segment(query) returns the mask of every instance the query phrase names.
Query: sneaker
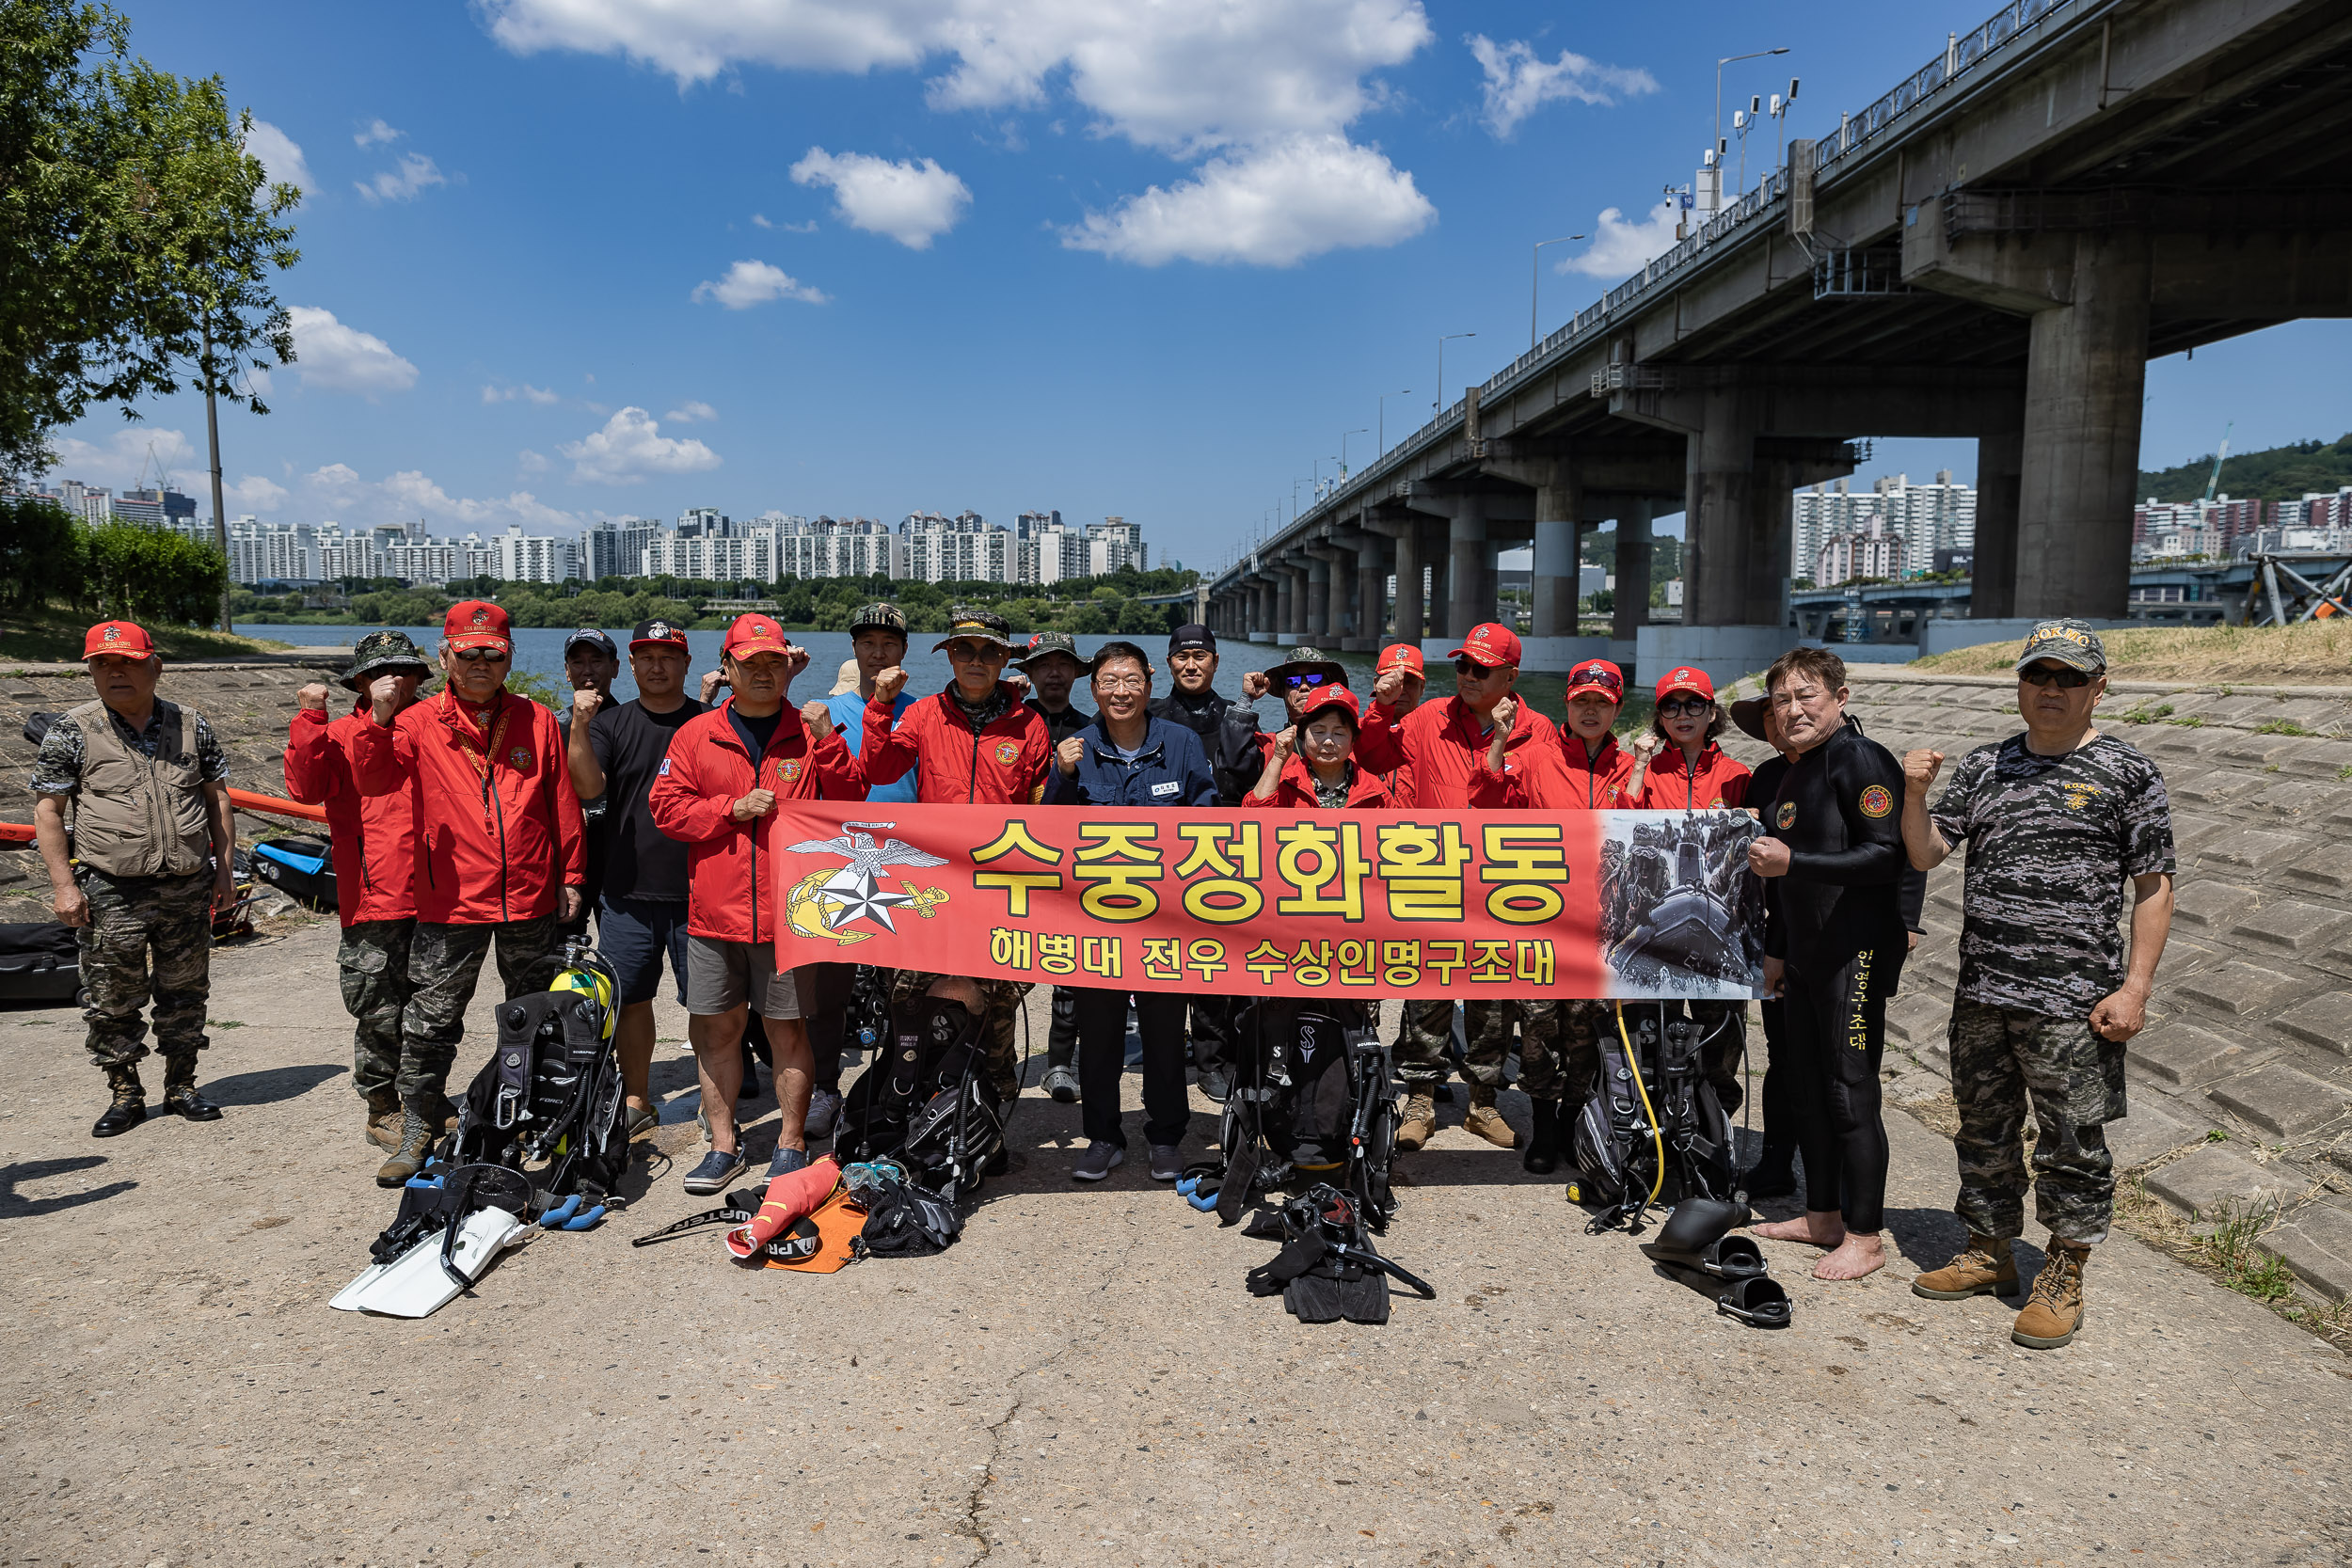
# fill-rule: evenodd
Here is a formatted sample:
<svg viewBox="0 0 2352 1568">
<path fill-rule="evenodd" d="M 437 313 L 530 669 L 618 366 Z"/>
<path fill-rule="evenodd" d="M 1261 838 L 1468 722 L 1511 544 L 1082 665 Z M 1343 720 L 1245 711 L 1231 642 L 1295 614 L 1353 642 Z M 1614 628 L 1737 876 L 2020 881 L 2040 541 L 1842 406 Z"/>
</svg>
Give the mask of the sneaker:
<svg viewBox="0 0 2352 1568">
<path fill-rule="evenodd" d="M 745 1164 L 740 1151 L 719 1151 L 714 1149 L 683 1180 L 684 1190 L 691 1195 L 707 1196 L 721 1193 L 729 1181 L 744 1169 Z"/>
<path fill-rule="evenodd" d="M 1057 1065 L 1049 1068 L 1042 1081 L 1042 1087 L 1055 1101 L 1066 1104 L 1078 1103 L 1080 1099 L 1079 1080 L 1073 1068 L 1067 1065 Z"/>
<path fill-rule="evenodd" d="M 1151 1148 L 1150 1175 L 1153 1180 L 1173 1182 L 1183 1175 L 1184 1166 L 1181 1148 L 1177 1146 L 1152 1145 Z"/>
<path fill-rule="evenodd" d="M 767 1170 L 769 1180 L 809 1166 L 810 1160 L 806 1150 L 780 1145 L 774 1151 Z"/>
<path fill-rule="evenodd" d="M 1198 1085 L 1204 1096 L 1216 1102 L 1223 1103 L 1227 1101 L 1232 1090 L 1230 1074 L 1221 1067 L 1213 1067 L 1201 1070 L 1198 1076 Z"/>
<path fill-rule="evenodd" d="M 832 1137 L 843 1104 L 842 1096 L 834 1090 L 819 1088 L 813 1091 L 805 1122 L 805 1133 L 809 1139 L 821 1141 Z"/>
<path fill-rule="evenodd" d="M 1075 1181 L 1101 1181 L 1124 1162 L 1124 1150 L 1121 1146 L 1105 1141 L 1091 1142 L 1073 1167 L 1072 1174 Z"/>
</svg>

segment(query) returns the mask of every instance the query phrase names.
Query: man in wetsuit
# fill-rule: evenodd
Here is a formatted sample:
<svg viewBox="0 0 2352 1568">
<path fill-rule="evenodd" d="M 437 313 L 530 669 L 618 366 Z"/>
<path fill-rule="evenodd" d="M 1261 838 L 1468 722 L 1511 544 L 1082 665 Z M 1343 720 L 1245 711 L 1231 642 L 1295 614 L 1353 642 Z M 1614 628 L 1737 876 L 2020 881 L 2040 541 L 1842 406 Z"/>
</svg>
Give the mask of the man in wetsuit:
<svg viewBox="0 0 2352 1568">
<path fill-rule="evenodd" d="M 1804 1243 L 1829 1249 L 1813 1270 L 1817 1279 L 1858 1279 L 1883 1267 L 1883 1210 L 1889 1149 L 1879 1105 L 1886 995 L 1892 993 L 1908 943 L 1898 894 L 1907 864 L 1899 813 L 1905 787 L 1901 768 L 1890 752 L 1844 722 L 1847 690 L 1843 660 L 1826 649 L 1799 647 L 1780 657 L 1765 682 L 1785 744 L 1795 755 L 1763 817 L 1773 834 L 1751 842 L 1750 869 L 1770 879 L 1778 918 L 1772 923 L 1765 964 L 1765 990 L 1784 998 L 1788 1043 L 1797 1067 L 1807 1196 L 1804 1218 L 1757 1227 L 1758 1237 Z"/>
</svg>

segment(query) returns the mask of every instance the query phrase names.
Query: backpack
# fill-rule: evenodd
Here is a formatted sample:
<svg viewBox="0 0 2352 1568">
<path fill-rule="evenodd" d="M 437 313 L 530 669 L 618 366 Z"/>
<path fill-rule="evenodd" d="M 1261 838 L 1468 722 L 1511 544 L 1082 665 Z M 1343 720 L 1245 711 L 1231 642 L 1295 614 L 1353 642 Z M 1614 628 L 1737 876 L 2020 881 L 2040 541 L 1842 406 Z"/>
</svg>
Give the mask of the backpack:
<svg viewBox="0 0 2352 1568">
<path fill-rule="evenodd" d="M 554 990 L 501 1003 L 496 1009 L 498 1046 L 468 1088 L 447 1158 L 453 1164 L 494 1164 L 528 1172 L 537 1193 L 533 1212 L 577 1193 L 600 1201 L 611 1194 L 628 1163 L 625 1092 L 612 1038 L 616 1014 L 612 973 L 577 938 L 566 945 Z"/>
<path fill-rule="evenodd" d="M 1578 1112 L 1571 1134 L 1572 1155 L 1582 1180 L 1569 1183 L 1569 1197 L 1598 1206 L 1589 1227 L 1596 1231 L 1621 1227 L 1639 1232 L 1643 1212 L 1653 1201 L 1671 1204 L 1684 1197 L 1728 1197 L 1736 1179 L 1731 1125 L 1710 1083 L 1703 1076 L 1704 1028 L 1691 1020 L 1676 1018 L 1660 1027 L 1648 1018 L 1640 1021 L 1631 1034 L 1631 1053 L 1614 1031 L 1603 1030 L 1599 1043 L 1600 1077 L 1593 1095 Z"/>
<path fill-rule="evenodd" d="M 903 1163 L 917 1181 L 935 1187 L 951 1202 L 980 1186 L 985 1166 L 1004 1147 L 1001 1101 L 986 1070 L 981 1021 L 958 1002 L 926 996 L 911 999 L 898 1013 L 889 1043 L 848 1092 L 836 1129 L 835 1148 L 846 1164 L 893 1158 Z"/>
</svg>

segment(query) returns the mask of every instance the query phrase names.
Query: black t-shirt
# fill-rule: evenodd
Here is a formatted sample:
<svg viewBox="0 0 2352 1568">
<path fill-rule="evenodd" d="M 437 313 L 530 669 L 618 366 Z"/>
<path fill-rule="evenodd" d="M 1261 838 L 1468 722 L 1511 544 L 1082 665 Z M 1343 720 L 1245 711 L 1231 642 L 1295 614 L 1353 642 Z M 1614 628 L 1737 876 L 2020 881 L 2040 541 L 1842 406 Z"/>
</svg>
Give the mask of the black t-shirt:
<svg viewBox="0 0 2352 1568">
<path fill-rule="evenodd" d="M 756 778 L 762 758 L 778 727 L 783 712 L 781 707 L 774 713 L 759 718 L 746 716 L 733 703 L 726 706 L 726 713 L 738 736 L 746 745 Z"/>
<path fill-rule="evenodd" d="M 590 727 L 590 745 L 605 773 L 610 839 L 602 889 L 607 897 L 683 900 L 688 896 L 688 847 L 660 833 L 649 810 L 649 792 L 677 729 L 707 708 L 690 697 L 669 713 L 652 713 L 635 700 L 598 712 Z"/>
<path fill-rule="evenodd" d="M 1093 722 L 1094 717 L 1076 707 L 1075 704 L 1067 704 L 1059 713 L 1047 710 L 1039 699 L 1032 697 L 1025 700 L 1025 705 L 1044 719 L 1048 726 L 1049 741 L 1057 747 L 1062 740 L 1078 733 Z"/>
</svg>

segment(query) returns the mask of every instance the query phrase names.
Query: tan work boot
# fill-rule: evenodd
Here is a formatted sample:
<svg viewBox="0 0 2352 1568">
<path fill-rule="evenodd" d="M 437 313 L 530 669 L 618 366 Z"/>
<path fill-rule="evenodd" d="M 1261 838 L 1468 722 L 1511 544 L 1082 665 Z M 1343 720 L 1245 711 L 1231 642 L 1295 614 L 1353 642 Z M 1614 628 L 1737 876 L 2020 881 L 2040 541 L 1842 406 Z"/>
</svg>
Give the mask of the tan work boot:
<svg viewBox="0 0 2352 1568">
<path fill-rule="evenodd" d="M 389 1090 L 378 1090 L 366 1095 L 365 1135 L 368 1141 L 390 1152 L 401 1147 L 404 1121 L 403 1108 L 396 1093 Z"/>
<path fill-rule="evenodd" d="M 2090 1247 L 2053 1240 L 2042 1269 L 2038 1272 L 2030 1298 L 2012 1326 L 2012 1341 L 2026 1348 L 2048 1349 L 2066 1346 L 2080 1327 L 2084 1314 L 2082 1277 Z"/>
<path fill-rule="evenodd" d="M 412 1107 L 405 1110 L 400 1146 L 376 1172 L 376 1184 L 383 1188 L 400 1188 L 427 1163 L 432 1146 L 441 1133 L 426 1115 Z"/>
<path fill-rule="evenodd" d="M 1519 1137 L 1495 1106 L 1495 1090 L 1473 1085 L 1470 1093 L 1470 1107 L 1462 1122 L 1465 1130 L 1502 1149 L 1517 1149 Z"/>
<path fill-rule="evenodd" d="M 2010 1242 L 1970 1233 L 1966 1248 L 1943 1268 L 1915 1276 L 1912 1286 L 1915 1295 L 1934 1300 L 1962 1300 L 1986 1293 L 2004 1293 L 2013 1290 L 2019 1281 Z"/>
<path fill-rule="evenodd" d="M 1432 1094 L 1415 1090 L 1406 1096 L 1401 1114 L 1401 1123 L 1396 1135 L 1396 1148 L 1402 1152 L 1417 1151 L 1426 1145 L 1437 1130 L 1435 1106 Z"/>
</svg>

